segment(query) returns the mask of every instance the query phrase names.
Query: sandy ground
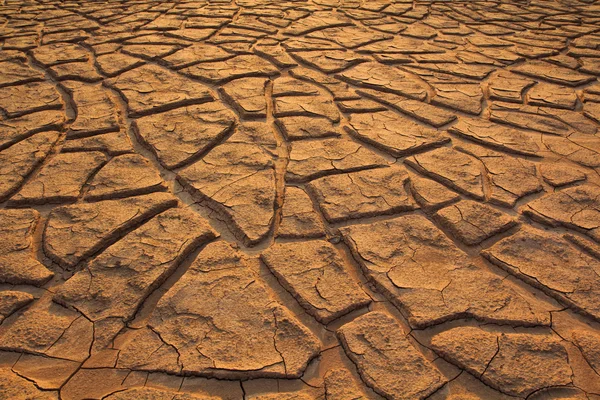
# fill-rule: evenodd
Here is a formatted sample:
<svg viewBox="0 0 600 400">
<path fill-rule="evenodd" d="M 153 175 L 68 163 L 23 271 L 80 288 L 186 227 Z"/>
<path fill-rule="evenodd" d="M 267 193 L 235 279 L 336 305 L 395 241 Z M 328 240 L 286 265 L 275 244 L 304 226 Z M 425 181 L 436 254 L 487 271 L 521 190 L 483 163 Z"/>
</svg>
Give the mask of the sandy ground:
<svg viewBox="0 0 600 400">
<path fill-rule="evenodd" d="M 339 400 L 374 399 L 488 400 L 505 399 L 600 399 L 600 83 L 600 4 L 592 1 L 400 1 L 384 0 L 0 1 L 0 399 L 97 399 L 120 400 L 260 399 Z"/>
</svg>

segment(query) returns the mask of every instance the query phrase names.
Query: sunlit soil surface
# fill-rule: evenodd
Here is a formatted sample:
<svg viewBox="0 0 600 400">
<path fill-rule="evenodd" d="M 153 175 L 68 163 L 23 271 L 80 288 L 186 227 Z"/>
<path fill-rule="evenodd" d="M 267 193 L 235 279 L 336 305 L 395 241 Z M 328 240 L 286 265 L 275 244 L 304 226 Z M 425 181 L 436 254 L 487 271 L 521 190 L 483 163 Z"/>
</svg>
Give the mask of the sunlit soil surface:
<svg viewBox="0 0 600 400">
<path fill-rule="evenodd" d="M 0 0 L 0 399 L 125 400 L 261 399 L 287 400 L 426 399 L 433 400 L 600 399 L 600 83 L 600 4 L 592 1 L 394 1 L 390 0 L 15 1 Z"/>
</svg>

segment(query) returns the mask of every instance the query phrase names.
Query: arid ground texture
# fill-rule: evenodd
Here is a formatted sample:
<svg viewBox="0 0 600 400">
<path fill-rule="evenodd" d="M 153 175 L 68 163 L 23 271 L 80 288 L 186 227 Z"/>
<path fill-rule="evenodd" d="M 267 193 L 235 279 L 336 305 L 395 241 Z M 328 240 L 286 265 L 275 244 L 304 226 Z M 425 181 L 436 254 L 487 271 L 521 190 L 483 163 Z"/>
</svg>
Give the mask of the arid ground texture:
<svg viewBox="0 0 600 400">
<path fill-rule="evenodd" d="M 0 400 L 376 400 L 503 400 L 600 400 L 600 19 L 600 2 L 573 0 L 488 1 L 322 0 L 196 0 L 184 1 L 0 0 Z"/>
</svg>

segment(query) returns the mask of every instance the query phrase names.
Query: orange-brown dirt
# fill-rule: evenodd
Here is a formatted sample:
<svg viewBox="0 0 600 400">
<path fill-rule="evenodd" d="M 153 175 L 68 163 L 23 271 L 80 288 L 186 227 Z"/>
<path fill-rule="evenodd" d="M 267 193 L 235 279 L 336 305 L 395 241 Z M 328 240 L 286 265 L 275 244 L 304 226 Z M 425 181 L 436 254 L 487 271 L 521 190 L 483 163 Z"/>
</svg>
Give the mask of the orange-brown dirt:
<svg viewBox="0 0 600 400">
<path fill-rule="evenodd" d="M 185 1 L 0 0 L 0 400 L 243 400 L 499 400 L 600 399 L 600 3 L 589 0 L 474 1 L 344 0 L 189 0 Z"/>
</svg>

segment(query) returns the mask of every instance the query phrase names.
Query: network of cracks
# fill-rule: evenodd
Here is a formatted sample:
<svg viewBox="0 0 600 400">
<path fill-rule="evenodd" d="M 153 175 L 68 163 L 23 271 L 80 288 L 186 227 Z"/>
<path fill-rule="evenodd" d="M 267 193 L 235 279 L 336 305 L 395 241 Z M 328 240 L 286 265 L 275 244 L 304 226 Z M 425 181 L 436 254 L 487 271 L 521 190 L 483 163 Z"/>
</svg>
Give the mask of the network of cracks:
<svg viewBox="0 0 600 400">
<path fill-rule="evenodd" d="M 0 399 L 92 399 L 125 400 L 260 399 L 341 400 L 376 399 L 487 400 L 600 399 L 600 11 L 595 1 L 215 0 L 180 1 L 0 0 Z"/>
</svg>

